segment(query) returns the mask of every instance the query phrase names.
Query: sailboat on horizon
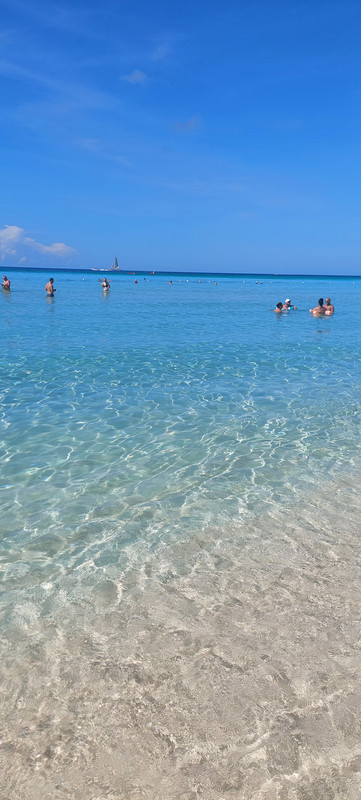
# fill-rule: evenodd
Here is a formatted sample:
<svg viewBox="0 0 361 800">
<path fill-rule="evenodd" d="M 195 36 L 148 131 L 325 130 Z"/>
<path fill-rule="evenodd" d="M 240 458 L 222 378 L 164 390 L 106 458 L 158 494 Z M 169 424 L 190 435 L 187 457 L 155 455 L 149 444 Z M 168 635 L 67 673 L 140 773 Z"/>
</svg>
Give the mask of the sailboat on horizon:
<svg viewBox="0 0 361 800">
<path fill-rule="evenodd" d="M 111 267 L 110 270 L 113 271 L 119 271 L 120 268 L 119 267 L 117 257 L 115 257 L 114 262 Z"/>
</svg>

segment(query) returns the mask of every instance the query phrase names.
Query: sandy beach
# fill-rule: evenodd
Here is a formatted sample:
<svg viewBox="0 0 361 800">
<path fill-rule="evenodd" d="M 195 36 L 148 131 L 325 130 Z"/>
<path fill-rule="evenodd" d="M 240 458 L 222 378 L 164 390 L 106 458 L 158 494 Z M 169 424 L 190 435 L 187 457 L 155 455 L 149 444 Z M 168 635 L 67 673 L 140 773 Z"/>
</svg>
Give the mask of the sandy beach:
<svg viewBox="0 0 361 800">
<path fill-rule="evenodd" d="M 61 606 L 50 623 L 32 618 L 31 603 L 24 611 L 17 638 L 8 642 L 2 681 L 1 794 L 7 800 L 123 799 L 186 800 L 199 797 L 215 800 L 358 800 L 361 789 L 361 759 L 359 709 L 361 697 L 361 651 L 359 503 L 357 481 L 324 485 L 321 499 L 331 517 L 319 528 L 320 498 L 309 496 L 287 508 L 269 511 L 249 527 L 222 533 L 204 529 L 194 540 L 172 542 L 156 554 L 148 553 L 139 572 L 135 562 L 118 586 L 109 578 L 92 589 L 86 602 L 77 602 L 75 576 L 69 576 L 67 590 L 73 593 L 73 604 L 64 617 Z"/>
</svg>

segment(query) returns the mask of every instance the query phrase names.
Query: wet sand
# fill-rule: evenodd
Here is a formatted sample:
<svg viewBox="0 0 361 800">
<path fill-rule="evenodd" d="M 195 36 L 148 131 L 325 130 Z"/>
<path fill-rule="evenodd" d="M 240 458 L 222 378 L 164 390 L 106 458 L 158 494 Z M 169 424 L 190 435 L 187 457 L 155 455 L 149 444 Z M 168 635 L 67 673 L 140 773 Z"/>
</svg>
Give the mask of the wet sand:
<svg viewBox="0 0 361 800">
<path fill-rule="evenodd" d="M 204 529 L 192 540 L 183 537 L 140 554 L 122 578 L 107 574 L 81 598 L 77 592 L 77 576 L 70 575 L 57 585 L 58 613 L 37 618 L 30 603 L 18 612 L 22 620 L 2 639 L 0 793 L 3 800 L 124 800 L 194 800 L 359 800 L 361 793 L 361 547 L 359 517 L 361 508 L 357 480 L 325 486 L 320 494 L 309 496 L 284 509 L 273 505 L 263 516 L 223 532 Z"/>
</svg>

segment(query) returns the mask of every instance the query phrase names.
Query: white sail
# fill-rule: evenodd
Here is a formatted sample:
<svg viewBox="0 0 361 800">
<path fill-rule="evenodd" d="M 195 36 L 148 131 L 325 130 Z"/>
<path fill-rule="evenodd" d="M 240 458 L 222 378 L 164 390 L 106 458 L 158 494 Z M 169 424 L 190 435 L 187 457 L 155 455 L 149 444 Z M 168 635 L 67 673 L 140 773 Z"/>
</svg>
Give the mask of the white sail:
<svg viewBox="0 0 361 800">
<path fill-rule="evenodd" d="M 111 267 L 111 271 L 115 271 L 119 270 L 119 267 L 117 257 L 115 257 L 114 262 L 114 263 Z"/>
</svg>

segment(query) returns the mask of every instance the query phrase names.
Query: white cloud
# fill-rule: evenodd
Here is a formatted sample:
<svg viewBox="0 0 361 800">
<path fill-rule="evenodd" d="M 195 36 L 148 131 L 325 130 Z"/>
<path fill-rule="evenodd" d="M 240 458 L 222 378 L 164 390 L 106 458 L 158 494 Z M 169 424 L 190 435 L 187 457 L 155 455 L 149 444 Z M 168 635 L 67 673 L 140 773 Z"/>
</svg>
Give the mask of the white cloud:
<svg viewBox="0 0 361 800">
<path fill-rule="evenodd" d="M 136 69 L 131 73 L 123 76 L 122 80 L 134 85 L 144 85 L 148 79 L 146 74 L 140 70 Z"/>
<path fill-rule="evenodd" d="M 26 253 L 30 249 L 44 255 L 62 258 L 75 255 L 77 251 L 73 248 L 61 242 L 56 242 L 48 245 L 38 242 L 31 237 L 26 236 L 23 228 L 13 225 L 5 225 L 0 231 L 0 258 L 4 259 L 10 256 L 17 259 L 19 264 L 25 263 L 27 256 L 23 255 L 24 249 Z"/>
<path fill-rule="evenodd" d="M 40 253 L 61 256 L 61 257 L 69 255 L 76 252 L 73 248 L 63 243 L 59 243 L 57 242 L 50 245 L 46 245 L 38 242 L 30 237 L 24 237 L 23 241 L 26 245 Z"/>
<path fill-rule="evenodd" d="M 0 232 L 0 252 L 2 257 L 9 255 L 16 255 L 16 247 L 20 240 L 23 234 L 23 229 L 17 226 L 5 225 L 3 229 Z"/>
</svg>

